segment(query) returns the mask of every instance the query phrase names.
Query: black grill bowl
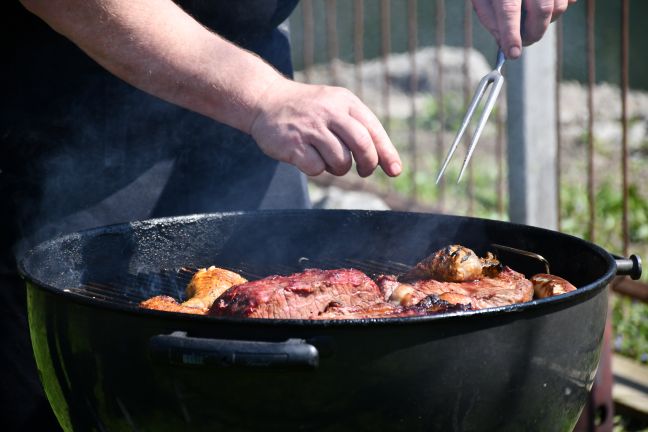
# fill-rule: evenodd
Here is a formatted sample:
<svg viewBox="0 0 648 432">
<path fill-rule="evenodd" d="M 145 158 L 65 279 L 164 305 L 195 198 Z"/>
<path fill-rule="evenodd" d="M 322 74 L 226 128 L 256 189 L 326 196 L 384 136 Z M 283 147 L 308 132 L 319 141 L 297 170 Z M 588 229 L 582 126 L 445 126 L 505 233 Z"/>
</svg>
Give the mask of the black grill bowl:
<svg viewBox="0 0 648 432">
<path fill-rule="evenodd" d="M 230 213 L 152 220 L 85 231 L 40 244 L 19 265 L 27 284 L 30 331 L 37 363 L 48 398 L 65 430 L 212 431 L 428 431 L 477 430 L 571 431 L 583 407 L 599 361 L 607 307 L 607 285 L 616 272 L 615 260 L 598 246 L 558 232 L 490 220 L 417 213 L 309 210 Z M 552 272 L 573 282 L 579 289 L 563 296 L 504 307 L 424 317 L 334 321 L 262 320 L 203 317 L 138 309 L 138 301 L 160 293 L 180 295 L 188 277 L 187 270 L 212 265 L 229 268 L 253 278 L 275 273 L 287 274 L 308 267 L 356 267 L 372 275 L 406 268 L 440 247 L 457 242 L 484 254 L 495 243 L 536 252 L 549 260 Z M 502 261 L 528 276 L 544 271 L 542 266 L 526 258 L 500 254 Z"/>
</svg>

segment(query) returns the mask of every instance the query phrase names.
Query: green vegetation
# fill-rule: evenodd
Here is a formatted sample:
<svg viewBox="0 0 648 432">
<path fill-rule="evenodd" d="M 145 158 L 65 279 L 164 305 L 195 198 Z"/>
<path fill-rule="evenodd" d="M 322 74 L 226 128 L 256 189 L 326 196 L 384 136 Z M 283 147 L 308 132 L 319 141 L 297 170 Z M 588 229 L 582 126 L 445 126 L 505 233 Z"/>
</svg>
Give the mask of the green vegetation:
<svg viewBox="0 0 648 432">
<path fill-rule="evenodd" d="M 622 213 L 622 197 L 618 187 L 613 187 L 608 180 L 598 186 L 595 196 L 596 205 L 595 224 L 596 242 L 612 251 L 618 251 L 622 249 L 622 242 L 620 221 Z M 561 192 L 562 230 L 583 238 L 587 237 L 588 203 L 585 187 L 568 184 L 563 186 Z M 648 200 L 641 195 L 636 184 L 631 184 L 628 191 L 629 231 L 630 242 L 643 250 L 648 247 Z M 648 277 L 648 273 L 643 276 Z"/>
<path fill-rule="evenodd" d="M 648 422 L 639 420 L 634 418 L 620 416 L 616 415 L 614 418 L 613 432 L 648 432 Z"/>
<path fill-rule="evenodd" d="M 644 363 L 648 363 L 648 305 L 620 295 L 615 295 L 611 297 L 611 308 L 613 327 L 615 337 L 614 344 L 616 351 Z"/>
</svg>

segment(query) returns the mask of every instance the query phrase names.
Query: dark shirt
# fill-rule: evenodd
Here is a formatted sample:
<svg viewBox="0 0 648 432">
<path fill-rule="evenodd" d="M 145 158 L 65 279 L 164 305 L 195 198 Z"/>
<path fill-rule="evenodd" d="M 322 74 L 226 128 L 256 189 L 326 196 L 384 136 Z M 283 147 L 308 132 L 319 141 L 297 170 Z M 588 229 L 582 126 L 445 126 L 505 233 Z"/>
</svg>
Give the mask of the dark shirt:
<svg viewBox="0 0 648 432">
<path fill-rule="evenodd" d="M 11 1 L 2 19 L 6 27 L 15 29 L 3 44 L 8 58 L 0 73 L 3 89 L 0 135 L 2 152 L 0 160 L 0 195 L 8 208 L 2 212 L 0 243 L 3 251 L 12 246 L 17 255 L 35 243 L 61 233 L 112 223 L 153 217 L 205 212 L 267 208 L 297 208 L 308 206 L 303 177 L 294 167 L 278 163 L 264 155 L 249 136 L 212 120 L 151 96 L 129 85 L 107 72 L 68 40 L 53 31 L 37 17 L 27 12 L 15 1 Z M 277 26 L 286 19 L 296 4 L 296 0 L 186 0 L 178 3 L 201 23 L 264 58 L 286 75 L 292 74 L 288 37 Z M 12 258 L 3 253 L 0 271 L 13 271 Z"/>
<path fill-rule="evenodd" d="M 136 89 L 108 73 L 72 43 L 54 31 L 14 0 L 3 3 L 0 22 L 6 31 L 0 41 L 4 60 L 0 72 L 1 97 L 0 136 L 0 303 L 0 333 L 3 337 L 0 359 L 0 404 L 4 412 L 3 430 L 57 430 L 56 422 L 42 391 L 34 363 L 27 325 L 24 284 L 16 274 L 16 257 L 37 242 L 63 233 L 107 224 L 154 217 L 217 211 L 274 208 L 303 208 L 309 205 L 304 178 L 294 167 L 274 161 L 263 154 L 249 136 L 212 120 L 163 101 Z M 287 76 L 292 73 L 287 34 L 277 28 L 295 7 L 296 0 L 188 0 L 178 3 L 200 22 L 240 45 L 259 54 Z"/>
</svg>

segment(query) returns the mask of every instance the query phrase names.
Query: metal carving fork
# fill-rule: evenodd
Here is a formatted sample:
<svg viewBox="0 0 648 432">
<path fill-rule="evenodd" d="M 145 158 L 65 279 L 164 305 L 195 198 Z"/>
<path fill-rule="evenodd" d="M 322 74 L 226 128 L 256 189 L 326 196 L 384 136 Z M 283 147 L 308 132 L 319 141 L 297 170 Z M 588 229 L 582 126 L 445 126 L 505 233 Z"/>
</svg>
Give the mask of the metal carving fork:
<svg viewBox="0 0 648 432">
<path fill-rule="evenodd" d="M 468 125 L 488 87 L 493 85 L 488 96 L 482 113 L 470 144 L 460 172 L 457 181 L 459 183 L 475 149 L 477 143 L 496 101 L 504 82 L 504 79 L 501 73 L 501 69 L 506 59 L 503 51 L 499 49 L 497 55 L 497 62 L 495 68 L 481 79 L 463 120 L 458 133 L 445 159 L 436 181 L 437 185 L 443 175 Z"/>
</svg>

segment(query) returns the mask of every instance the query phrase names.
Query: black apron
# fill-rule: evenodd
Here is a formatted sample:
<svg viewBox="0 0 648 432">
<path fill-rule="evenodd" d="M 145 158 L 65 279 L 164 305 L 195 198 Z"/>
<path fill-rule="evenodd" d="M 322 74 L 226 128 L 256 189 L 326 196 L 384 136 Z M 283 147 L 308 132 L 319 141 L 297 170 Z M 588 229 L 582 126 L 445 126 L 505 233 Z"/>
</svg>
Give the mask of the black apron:
<svg viewBox="0 0 648 432">
<path fill-rule="evenodd" d="M 157 217 L 219 211 L 282 208 L 307 208 L 309 204 L 304 176 L 292 166 L 274 161 L 263 154 L 250 137 L 238 131 L 139 91 L 105 71 L 74 45 L 24 9 L 14 0 L 2 6 L 3 28 L 13 29 L 1 43 L 6 61 L 0 69 L 2 115 L 0 119 L 0 220 L 0 329 L 3 339 L 0 357 L 0 403 L 11 430 L 51 430 L 52 418 L 36 375 L 26 322 L 24 288 L 15 271 L 16 257 L 38 242 L 67 232 L 114 223 Z M 198 21 L 241 46 L 257 53 L 286 75 L 292 74 L 287 33 L 278 27 L 294 8 L 297 0 L 186 0 L 178 3 Z"/>
</svg>

